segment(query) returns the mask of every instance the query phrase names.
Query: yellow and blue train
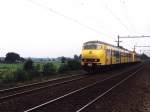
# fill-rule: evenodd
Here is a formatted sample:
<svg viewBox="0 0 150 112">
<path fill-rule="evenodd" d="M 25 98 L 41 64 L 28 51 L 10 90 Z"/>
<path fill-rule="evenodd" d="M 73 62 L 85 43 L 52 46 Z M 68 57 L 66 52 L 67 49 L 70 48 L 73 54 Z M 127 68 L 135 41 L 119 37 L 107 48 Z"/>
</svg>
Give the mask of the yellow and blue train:
<svg viewBox="0 0 150 112">
<path fill-rule="evenodd" d="M 88 41 L 83 44 L 82 54 L 81 52 L 82 59 L 81 64 L 84 69 L 88 70 L 92 68 L 103 68 L 118 65 L 132 64 L 133 63 L 140 62 L 140 55 L 138 54 L 134 51 L 130 51 L 122 47 L 118 47 L 104 42 L 98 41 Z"/>
</svg>

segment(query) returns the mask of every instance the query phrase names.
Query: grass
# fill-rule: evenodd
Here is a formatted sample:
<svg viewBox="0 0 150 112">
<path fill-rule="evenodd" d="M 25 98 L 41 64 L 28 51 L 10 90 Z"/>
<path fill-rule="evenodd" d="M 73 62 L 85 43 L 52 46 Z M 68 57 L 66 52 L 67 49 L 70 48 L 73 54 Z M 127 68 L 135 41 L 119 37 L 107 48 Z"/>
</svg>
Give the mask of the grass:
<svg viewBox="0 0 150 112">
<path fill-rule="evenodd" d="M 11 64 L 5 64 L 1 63 L 0 66 L 0 75 L 1 75 L 6 71 L 14 71 L 19 68 L 22 68 L 23 67 L 23 63 Z M 56 66 L 57 70 L 61 65 L 62 63 L 57 61 L 53 61 L 55 62 L 51 62 Z M 46 63 L 34 63 L 35 66 L 38 65 L 40 70 L 38 71 L 42 71 L 43 65 Z"/>
<path fill-rule="evenodd" d="M 50 62 L 43 62 L 44 63 L 40 62 L 36 62 L 35 64 L 34 62 L 34 66 L 40 66 L 39 69 L 40 67 L 40 71 L 42 71 L 42 69 L 44 65 L 44 64 L 48 63 Z M 61 62 L 57 61 L 53 61 L 51 62 L 49 63 L 51 63 L 55 64 L 53 65 L 56 66 L 57 71 L 62 64 Z"/>
<path fill-rule="evenodd" d="M 24 65 L 22 64 L 0 64 L 0 74 L 5 71 L 13 71 L 17 69 L 22 67 Z"/>
</svg>

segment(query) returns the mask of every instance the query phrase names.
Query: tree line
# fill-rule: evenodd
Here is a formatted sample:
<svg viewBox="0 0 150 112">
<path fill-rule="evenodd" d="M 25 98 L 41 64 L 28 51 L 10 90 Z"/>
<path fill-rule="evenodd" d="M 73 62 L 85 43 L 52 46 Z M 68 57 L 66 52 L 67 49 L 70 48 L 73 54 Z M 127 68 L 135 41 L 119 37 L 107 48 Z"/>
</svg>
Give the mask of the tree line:
<svg viewBox="0 0 150 112">
<path fill-rule="evenodd" d="M 19 53 L 12 52 L 8 52 L 6 55 L 5 59 L 3 60 L 4 61 L 0 60 L 1 62 L 10 63 L 14 63 L 23 62 L 27 59 L 25 59 L 18 54 Z M 61 58 L 61 62 L 63 63 L 67 62 L 67 61 L 72 59 L 73 58 L 69 58 L 62 56 L 63 57 L 59 57 Z M 75 54 L 73 59 L 77 61 L 80 61 L 81 59 L 81 55 L 77 56 L 79 55 Z M 55 59 L 51 59 L 53 60 L 49 59 L 49 61 L 55 61 Z"/>
</svg>

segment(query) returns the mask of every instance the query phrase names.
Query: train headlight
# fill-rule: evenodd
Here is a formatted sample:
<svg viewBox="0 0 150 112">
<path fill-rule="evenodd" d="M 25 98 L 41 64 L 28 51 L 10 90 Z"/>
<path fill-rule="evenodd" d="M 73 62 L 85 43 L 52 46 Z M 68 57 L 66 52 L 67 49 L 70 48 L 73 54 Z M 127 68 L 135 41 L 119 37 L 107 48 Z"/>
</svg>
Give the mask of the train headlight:
<svg viewBox="0 0 150 112">
<path fill-rule="evenodd" d="M 95 59 L 95 62 L 99 62 L 99 59 Z"/>
</svg>

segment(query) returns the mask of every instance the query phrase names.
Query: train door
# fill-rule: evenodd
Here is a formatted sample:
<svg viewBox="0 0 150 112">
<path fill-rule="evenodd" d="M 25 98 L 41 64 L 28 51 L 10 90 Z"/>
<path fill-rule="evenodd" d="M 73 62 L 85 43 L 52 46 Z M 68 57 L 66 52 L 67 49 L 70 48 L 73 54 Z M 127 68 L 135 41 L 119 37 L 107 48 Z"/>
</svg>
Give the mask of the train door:
<svg viewBox="0 0 150 112">
<path fill-rule="evenodd" d="M 116 49 L 115 52 L 115 57 L 116 61 L 115 59 L 115 64 L 118 64 L 120 60 L 120 53 L 118 49 Z"/>
<path fill-rule="evenodd" d="M 114 52 L 116 50 L 113 49 L 111 50 L 112 54 L 111 52 L 112 60 L 112 64 L 113 64 L 117 63 L 114 61 L 116 60 Z"/>
<path fill-rule="evenodd" d="M 121 50 L 119 50 L 119 63 L 121 63 Z"/>
<path fill-rule="evenodd" d="M 109 63 L 109 49 L 106 49 L 106 65 L 110 64 Z"/>
<path fill-rule="evenodd" d="M 106 61 L 107 65 L 110 65 L 112 62 L 111 49 L 110 48 L 106 50 L 106 58 L 107 56 Z"/>
<path fill-rule="evenodd" d="M 110 64 L 112 64 L 112 56 L 113 58 L 112 53 L 112 49 L 110 49 Z"/>
</svg>

